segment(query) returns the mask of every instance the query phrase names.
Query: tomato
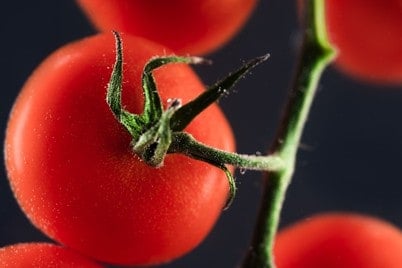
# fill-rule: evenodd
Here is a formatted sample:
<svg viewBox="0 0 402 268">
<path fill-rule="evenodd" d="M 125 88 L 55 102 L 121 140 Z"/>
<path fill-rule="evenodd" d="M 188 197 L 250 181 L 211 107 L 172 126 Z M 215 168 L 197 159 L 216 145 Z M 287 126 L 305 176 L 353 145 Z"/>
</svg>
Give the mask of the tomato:
<svg viewBox="0 0 402 268">
<path fill-rule="evenodd" d="M 326 0 L 326 20 L 329 40 L 339 51 L 339 55 L 336 61 L 336 66 L 344 72 L 364 81 L 379 83 L 402 84 L 402 55 L 401 51 L 402 43 L 402 2 L 399 0 L 389 0 L 385 1 L 381 0 Z M 304 0 L 299 0 L 299 5 L 300 3 Z"/>
<path fill-rule="evenodd" d="M 131 137 L 115 118 L 106 103 L 106 89 L 115 60 L 114 37 L 110 32 L 81 40 L 61 48 L 45 60 L 31 76 L 18 96 L 11 113 L 6 131 L 5 150 L 6 166 L 10 183 L 18 202 L 33 224 L 50 237 L 63 244 L 98 260 L 119 264 L 152 264 L 166 262 L 182 255 L 197 246 L 206 236 L 219 216 L 228 196 L 228 181 L 223 171 L 210 165 L 175 154 L 167 155 L 164 166 L 157 169 L 146 165 L 132 151 L 130 143 Z M 172 53 L 166 48 L 141 38 L 123 35 L 124 57 L 123 103 L 128 111 L 139 114 L 143 109 L 143 95 L 141 85 L 141 76 L 144 65 L 152 56 Z M 204 86 L 188 66 L 181 64 L 171 64 L 155 71 L 155 78 L 163 103 L 167 104 L 169 98 L 180 98 L 184 104 L 204 91 Z M 234 151 L 234 140 L 230 126 L 217 106 L 213 105 L 200 115 L 185 129 L 201 142 L 228 151 Z"/>
<path fill-rule="evenodd" d="M 177 0 L 163 1 L 165 0 L 116 0 L 112 1 L 104 0 L 77 0 L 82 9 L 97 28 L 104 31 L 115 30 L 144 37 L 171 48 L 177 53 L 184 55 L 188 54 L 197 55 L 208 53 L 220 47 L 236 34 L 244 24 L 256 6 L 257 0 L 207 0 L 199 1 Z"/>
<path fill-rule="evenodd" d="M 21 243 L 0 248 L 0 267 L 29 268 L 29 267 L 36 268 L 69 268 L 73 267 L 90 268 L 99 268 L 102 266 L 68 249 L 49 243 Z"/>
<path fill-rule="evenodd" d="M 377 268 L 381 267 L 394 268 L 402 268 L 402 232 L 396 227 L 380 219 L 362 215 L 346 213 L 329 213 L 316 215 L 285 229 L 278 234 L 275 247 L 275 255 L 278 268 L 366 268 Z"/>
</svg>

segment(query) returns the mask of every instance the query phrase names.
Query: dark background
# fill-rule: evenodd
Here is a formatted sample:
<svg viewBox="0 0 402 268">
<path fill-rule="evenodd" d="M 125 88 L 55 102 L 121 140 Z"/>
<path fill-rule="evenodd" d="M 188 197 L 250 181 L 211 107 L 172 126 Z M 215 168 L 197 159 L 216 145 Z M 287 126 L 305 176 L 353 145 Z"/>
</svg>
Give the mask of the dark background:
<svg viewBox="0 0 402 268">
<path fill-rule="evenodd" d="M 325 72 L 303 136 L 296 172 L 288 193 L 282 216 L 282 226 L 317 212 L 339 210 L 360 212 L 381 217 L 402 228 L 401 193 L 402 128 L 400 117 L 402 113 L 402 87 L 372 86 L 355 81 L 330 68 Z M 238 84 L 236 92 L 219 102 L 232 124 L 238 143 L 238 152 L 245 153 L 265 152 L 272 141 L 290 83 L 299 38 L 295 11 L 292 0 L 261 0 L 254 15 L 241 33 L 221 50 L 208 56 L 214 63 L 213 67 L 203 66 L 196 69 L 207 84 L 211 83 L 239 65 L 242 61 L 270 52 L 270 60 L 254 71 Z M 3 141 L 7 118 L 13 102 L 24 82 L 41 60 L 54 50 L 67 42 L 92 34 L 93 30 L 73 1 L 43 1 L 6 1 L 2 3 L 0 14 L 1 60 L 0 136 Z M 216 227 L 202 245 L 190 254 L 164 267 L 235 267 L 241 260 L 247 248 L 256 214 L 260 192 L 261 173 L 247 172 L 236 176 L 239 182 L 239 193 L 232 207 L 223 213 Z M 18 208 L 10 190 L 4 169 L 2 164 L 0 178 L 0 247 L 17 242 L 47 240 L 27 220 Z"/>
</svg>

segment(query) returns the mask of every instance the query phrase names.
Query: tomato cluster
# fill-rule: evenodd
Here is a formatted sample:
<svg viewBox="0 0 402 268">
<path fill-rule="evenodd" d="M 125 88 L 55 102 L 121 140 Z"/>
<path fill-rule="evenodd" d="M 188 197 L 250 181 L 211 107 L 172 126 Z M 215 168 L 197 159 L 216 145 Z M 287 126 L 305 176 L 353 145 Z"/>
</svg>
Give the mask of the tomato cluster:
<svg viewBox="0 0 402 268">
<path fill-rule="evenodd" d="M 0 267 L 35 267 L 100 267 L 99 262 L 124 265 L 150 265 L 164 263 L 179 257 L 196 247 L 208 234 L 217 220 L 227 200 L 229 188 L 225 175 L 219 168 L 176 154 L 168 154 L 162 167 L 156 169 L 149 166 L 133 153 L 130 135 L 115 119 L 105 101 L 106 92 L 115 58 L 115 40 L 109 30 L 121 30 L 124 49 L 123 104 L 126 109 L 137 114 L 141 114 L 144 104 L 141 77 L 144 65 L 153 57 L 174 54 L 198 54 L 209 53 L 221 47 L 240 30 L 256 5 L 256 0 L 210 1 L 116 1 L 76 0 L 91 21 L 102 33 L 66 45 L 54 52 L 35 70 L 22 89 L 11 111 L 5 138 L 5 162 L 11 187 L 22 210 L 33 224 L 47 236 L 63 246 L 44 243 L 19 244 L 0 248 Z M 402 237 L 400 230 L 380 220 L 352 214 L 327 214 L 313 217 L 280 232 L 276 241 L 275 254 L 279 268 L 308 267 L 349 268 L 399 267 L 401 263 Z M 383 3 L 374 0 L 366 1 L 327 0 L 327 24 L 331 41 L 340 49 L 336 65 L 346 72 L 371 81 L 391 83 L 399 83 L 402 79 L 401 38 L 397 38 L 402 28 L 401 5 L 396 0 Z M 155 70 L 155 78 L 162 103 L 168 108 L 169 100 L 179 98 L 183 103 L 187 103 L 203 92 L 206 88 L 189 67 L 183 64 L 173 64 Z M 201 142 L 222 150 L 231 151 L 235 149 L 234 138 L 229 124 L 217 105 L 212 105 L 196 118 L 185 130 Z M 389 18 L 382 21 L 368 18 Z"/>
</svg>

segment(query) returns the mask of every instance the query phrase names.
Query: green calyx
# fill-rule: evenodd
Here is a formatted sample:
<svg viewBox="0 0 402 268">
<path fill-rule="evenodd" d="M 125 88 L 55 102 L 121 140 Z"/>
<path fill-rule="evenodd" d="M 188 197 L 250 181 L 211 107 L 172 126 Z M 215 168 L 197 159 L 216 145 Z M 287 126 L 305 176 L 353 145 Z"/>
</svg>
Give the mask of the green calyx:
<svg viewBox="0 0 402 268">
<path fill-rule="evenodd" d="M 167 154 L 180 153 L 195 159 L 200 160 L 220 168 L 227 176 L 230 188 L 230 195 L 228 203 L 232 201 L 236 191 L 236 186 L 233 176 L 226 165 L 232 165 L 243 169 L 266 170 L 279 170 L 283 168 L 283 161 L 277 156 L 252 156 L 226 152 L 209 147 L 197 141 L 189 134 L 183 131 L 188 124 L 199 114 L 210 105 L 214 103 L 221 97 L 227 94 L 240 79 L 251 69 L 268 59 L 269 55 L 265 55 L 251 60 L 234 72 L 214 84 L 192 101 L 182 105 L 180 99 L 171 100 L 166 110 L 164 110 L 153 75 L 154 70 L 164 65 L 174 63 L 199 64 L 207 61 L 198 57 L 165 56 L 152 58 L 144 67 L 142 77 L 142 86 L 144 98 L 144 107 L 141 114 L 134 114 L 122 108 L 121 99 L 123 72 L 123 52 L 122 43 L 119 33 L 114 32 L 116 43 L 116 59 L 107 90 L 107 103 L 115 117 L 126 129 L 132 137 L 131 144 L 134 152 L 147 164 L 154 167 L 159 167 L 163 165 L 163 161 Z"/>
</svg>

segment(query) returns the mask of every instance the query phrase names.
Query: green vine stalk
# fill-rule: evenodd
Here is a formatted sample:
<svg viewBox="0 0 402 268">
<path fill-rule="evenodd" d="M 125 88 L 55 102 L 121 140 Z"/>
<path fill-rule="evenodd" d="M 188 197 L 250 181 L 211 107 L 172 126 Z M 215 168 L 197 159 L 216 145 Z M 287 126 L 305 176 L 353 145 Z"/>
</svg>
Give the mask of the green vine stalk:
<svg viewBox="0 0 402 268">
<path fill-rule="evenodd" d="M 335 50 L 330 45 L 326 35 L 324 9 L 324 0 L 309 0 L 306 11 L 306 23 L 304 29 L 303 41 L 300 52 L 299 59 L 291 89 L 287 106 L 286 107 L 281 127 L 278 131 L 275 142 L 270 151 L 275 155 L 279 156 L 285 164 L 285 168 L 277 171 L 270 171 L 265 178 L 260 210 L 257 221 L 251 246 L 241 267 L 244 268 L 274 268 L 275 264 L 273 255 L 274 239 L 278 228 L 280 215 L 287 189 L 293 175 L 295 166 L 297 152 L 305 123 L 314 98 L 318 83 L 323 72 L 336 56 Z"/>
</svg>

